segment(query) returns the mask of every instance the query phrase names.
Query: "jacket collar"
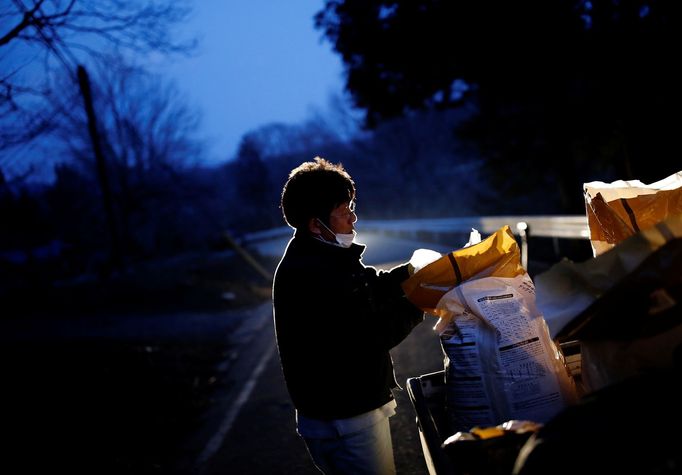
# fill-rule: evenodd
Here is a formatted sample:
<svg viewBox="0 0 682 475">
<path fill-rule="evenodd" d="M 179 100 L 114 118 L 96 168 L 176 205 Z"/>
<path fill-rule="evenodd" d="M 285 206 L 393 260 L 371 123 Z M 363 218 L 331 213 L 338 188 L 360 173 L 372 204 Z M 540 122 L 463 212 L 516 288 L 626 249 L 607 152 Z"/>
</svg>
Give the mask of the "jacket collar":
<svg viewBox="0 0 682 475">
<path fill-rule="evenodd" d="M 302 247 L 315 250 L 315 252 L 328 253 L 331 255 L 360 258 L 364 252 L 366 247 L 364 244 L 352 243 L 349 248 L 345 248 L 326 243 L 308 234 L 296 231 L 294 235 L 293 242 Z"/>
</svg>

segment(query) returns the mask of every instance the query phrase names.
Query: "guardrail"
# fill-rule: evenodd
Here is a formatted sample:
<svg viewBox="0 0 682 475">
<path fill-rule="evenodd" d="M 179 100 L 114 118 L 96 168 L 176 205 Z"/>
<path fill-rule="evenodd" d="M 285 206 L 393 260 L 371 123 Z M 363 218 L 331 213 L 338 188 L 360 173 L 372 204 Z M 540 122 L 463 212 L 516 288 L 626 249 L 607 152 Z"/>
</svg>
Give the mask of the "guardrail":
<svg viewBox="0 0 682 475">
<path fill-rule="evenodd" d="M 418 233 L 448 234 L 463 233 L 468 234 L 472 228 L 476 229 L 484 235 L 493 233 L 505 225 L 509 225 L 513 233 L 520 238 L 522 264 L 527 267 L 528 254 L 527 241 L 529 236 L 538 237 L 572 239 L 589 239 L 589 231 L 586 215 L 546 215 L 542 216 L 524 215 L 512 215 L 508 216 L 487 216 L 417 219 L 385 220 L 362 220 L 358 222 L 358 232 L 375 232 L 398 235 L 408 237 L 417 237 Z M 291 236 L 292 230 L 288 225 L 276 228 L 247 234 L 243 236 L 242 241 L 247 244 L 282 238 Z"/>
<path fill-rule="evenodd" d="M 400 232 L 421 231 L 440 233 L 454 233 L 463 232 L 468 233 L 473 227 L 484 234 L 489 234 L 508 224 L 516 235 L 520 235 L 524 233 L 539 237 L 550 237 L 576 239 L 589 239 L 589 232 L 586 215 L 539 216 L 515 215 L 513 216 L 489 216 L 467 217 L 423 219 L 385 220 L 363 220 L 357 224 L 360 231 L 396 231 Z M 518 225 L 525 222 L 525 228 Z"/>
<path fill-rule="evenodd" d="M 457 233 L 468 234 L 473 227 L 484 235 L 493 233 L 505 225 L 509 225 L 513 233 L 519 237 L 522 266 L 528 268 L 528 236 L 552 238 L 577 239 L 589 239 L 589 230 L 586 216 L 580 215 L 540 216 L 514 215 L 512 216 L 485 216 L 408 220 L 363 220 L 358 227 L 361 231 L 368 231 L 397 234 L 408 236 L 426 232 L 436 234 L 446 234 Z"/>
</svg>

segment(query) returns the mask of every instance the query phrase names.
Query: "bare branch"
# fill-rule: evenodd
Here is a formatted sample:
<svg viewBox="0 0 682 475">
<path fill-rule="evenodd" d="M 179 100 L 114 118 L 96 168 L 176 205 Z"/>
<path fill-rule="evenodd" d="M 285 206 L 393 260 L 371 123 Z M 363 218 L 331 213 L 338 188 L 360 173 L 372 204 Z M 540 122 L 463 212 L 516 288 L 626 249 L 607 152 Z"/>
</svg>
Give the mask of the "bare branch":
<svg viewBox="0 0 682 475">
<path fill-rule="evenodd" d="M 3 46 L 19 36 L 22 31 L 33 23 L 35 14 L 40 8 L 44 0 L 39 0 L 32 9 L 26 11 L 21 2 L 15 0 L 14 2 L 21 11 L 23 11 L 23 15 L 20 22 L 7 33 L 0 37 L 0 46 Z"/>
<path fill-rule="evenodd" d="M 48 120 L 54 120 L 56 107 L 50 106 L 57 69 L 65 69 L 63 76 L 74 76 L 76 64 L 96 65 L 105 62 L 112 51 L 122 54 L 129 52 L 136 55 L 156 51 L 166 54 L 188 52 L 193 46 L 193 42 L 180 39 L 170 31 L 189 15 L 188 0 L 157 0 L 146 2 L 134 0 L 12 0 L 2 11 L 3 24 L 12 26 L 8 30 L 0 33 L 0 72 L 0 151 L 51 130 Z"/>
</svg>

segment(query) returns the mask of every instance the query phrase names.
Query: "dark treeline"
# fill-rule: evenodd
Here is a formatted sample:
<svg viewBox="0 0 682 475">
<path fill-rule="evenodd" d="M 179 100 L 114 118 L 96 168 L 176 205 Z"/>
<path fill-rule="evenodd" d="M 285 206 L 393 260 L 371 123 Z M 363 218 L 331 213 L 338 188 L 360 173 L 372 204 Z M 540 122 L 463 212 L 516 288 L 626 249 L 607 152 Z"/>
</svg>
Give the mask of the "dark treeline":
<svg viewBox="0 0 682 475">
<path fill-rule="evenodd" d="M 346 86 L 357 106 L 365 111 L 365 123 L 371 128 L 386 120 L 426 108 L 446 109 L 474 103 L 480 112 L 458 133 L 476 143 L 495 188 L 504 194 L 521 194 L 539 186 L 559 196 L 563 212 L 582 212 L 582 195 L 574 191 L 584 182 L 594 180 L 637 179 L 650 183 L 679 170 L 680 143 L 678 132 L 682 125 L 682 71 L 674 64 L 682 34 L 682 7 L 676 0 L 534 0 L 515 2 L 491 0 L 328 0 L 316 17 L 317 25 L 343 59 L 346 69 Z"/>
<path fill-rule="evenodd" d="M 393 218 L 467 215 L 511 211 L 516 200 L 499 200 L 487 184 L 473 146 L 457 140 L 451 131 L 464 121 L 469 114 L 462 111 L 422 113 L 389 122 L 373 131 L 345 139 L 322 122 L 311 121 L 301 126 L 266 126 L 244 136 L 235 159 L 214 167 L 198 165 L 168 152 L 150 159 L 150 148 L 161 147 L 169 137 L 162 136 L 159 144 L 149 141 L 142 146 L 134 139 L 141 134 L 150 140 L 149 123 L 127 121 L 123 131 L 112 123 L 105 136 L 116 136 L 115 145 L 105 147 L 118 236 L 125 262 L 129 263 L 191 251 L 224 248 L 223 232 L 227 231 L 238 237 L 244 233 L 284 225 L 279 206 L 280 192 L 289 172 L 295 166 L 318 155 L 343 164 L 355 178 L 358 188 L 358 212 L 362 218 Z M 11 270 L 33 262 L 35 271 L 25 278 L 50 280 L 106 271 L 112 239 L 103 212 L 102 196 L 94 171 L 94 164 L 82 131 L 70 130 L 70 149 L 76 158 L 56 166 L 54 182 L 38 184 L 0 181 L 0 212 L 3 218 L 0 240 L 0 261 L 15 281 L 23 274 Z M 176 135 L 175 151 L 192 152 L 189 135 L 178 141 Z M 178 113 L 170 115 L 178 126 Z"/>
</svg>

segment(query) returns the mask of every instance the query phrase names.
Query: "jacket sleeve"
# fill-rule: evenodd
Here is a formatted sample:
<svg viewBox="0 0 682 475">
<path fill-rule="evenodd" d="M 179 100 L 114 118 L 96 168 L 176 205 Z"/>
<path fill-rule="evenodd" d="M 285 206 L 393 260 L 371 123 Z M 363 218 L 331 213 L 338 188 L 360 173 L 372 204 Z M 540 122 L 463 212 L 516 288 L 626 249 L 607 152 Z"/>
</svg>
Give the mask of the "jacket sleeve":
<svg viewBox="0 0 682 475">
<path fill-rule="evenodd" d="M 379 326 L 377 330 L 382 335 L 381 340 L 384 344 L 384 349 L 389 350 L 402 342 L 417 325 L 423 321 L 424 315 L 422 310 L 413 305 L 405 296 L 400 284 L 409 277 L 407 263 L 393 268 L 389 271 L 378 271 L 372 267 L 366 267 L 367 279 L 370 284 L 372 305 Z"/>
</svg>

